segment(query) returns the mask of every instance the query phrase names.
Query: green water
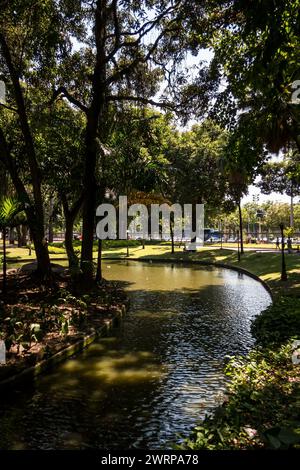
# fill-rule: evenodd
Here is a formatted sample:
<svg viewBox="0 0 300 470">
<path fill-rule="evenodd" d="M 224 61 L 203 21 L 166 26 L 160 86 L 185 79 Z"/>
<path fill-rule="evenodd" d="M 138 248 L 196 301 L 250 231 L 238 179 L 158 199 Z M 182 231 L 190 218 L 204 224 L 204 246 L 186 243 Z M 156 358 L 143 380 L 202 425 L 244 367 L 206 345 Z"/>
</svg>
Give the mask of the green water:
<svg viewBox="0 0 300 470">
<path fill-rule="evenodd" d="M 16 391 L 0 403 L 0 449 L 78 449 L 99 448 L 103 449 L 152 448 L 170 448 L 170 442 L 179 441 L 178 434 L 185 437 L 196 422 L 222 401 L 225 384 L 225 379 L 222 370 L 225 355 L 246 354 L 254 343 L 250 333 L 250 320 L 271 302 L 270 297 L 261 284 L 248 277 L 229 270 L 194 266 L 129 262 L 107 262 L 103 269 L 106 278 L 120 281 L 127 290 L 131 303 L 130 310 L 121 325 L 113 333 L 111 337 L 100 340 L 92 345 L 82 354 L 62 364 L 50 374 L 40 377 L 30 389 Z"/>
</svg>

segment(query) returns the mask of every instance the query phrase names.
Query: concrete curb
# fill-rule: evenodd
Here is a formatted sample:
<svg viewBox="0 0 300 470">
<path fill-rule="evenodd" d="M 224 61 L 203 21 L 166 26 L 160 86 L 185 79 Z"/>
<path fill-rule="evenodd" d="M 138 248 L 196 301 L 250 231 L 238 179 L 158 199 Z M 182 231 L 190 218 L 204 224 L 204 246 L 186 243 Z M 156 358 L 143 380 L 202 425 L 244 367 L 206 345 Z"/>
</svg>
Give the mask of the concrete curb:
<svg viewBox="0 0 300 470">
<path fill-rule="evenodd" d="M 4 391 L 4 392 L 12 388 L 16 385 L 25 382 L 32 381 L 40 374 L 48 370 L 77 353 L 82 351 L 99 337 L 105 337 L 118 322 L 124 316 L 128 309 L 127 305 L 123 304 L 117 311 L 115 315 L 110 319 L 105 321 L 105 324 L 98 329 L 93 329 L 92 332 L 84 336 L 73 344 L 59 351 L 48 358 L 43 360 L 32 366 L 12 376 L 5 379 L 0 382 L 0 393 Z"/>
</svg>

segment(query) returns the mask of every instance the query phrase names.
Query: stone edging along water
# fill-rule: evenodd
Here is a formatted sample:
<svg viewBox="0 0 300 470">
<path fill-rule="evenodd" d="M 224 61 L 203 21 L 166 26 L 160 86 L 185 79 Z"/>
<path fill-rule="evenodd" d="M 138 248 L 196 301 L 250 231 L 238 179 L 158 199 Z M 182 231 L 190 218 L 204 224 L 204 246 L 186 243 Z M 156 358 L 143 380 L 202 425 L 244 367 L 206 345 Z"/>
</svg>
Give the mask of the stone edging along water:
<svg viewBox="0 0 300 470">
<path fill-rule="evenodd" d="M 18 384 L 22 384 L 24 382 L 33 381 L 37 376 L 74 355 L 82 351 L 98 338 L 107 336 L 108 334 L 117 323 L 125 314 L 127 312 L 128 306 L 124 304 L 118 308 L 114 316 L 110 319 L 106 320 L 104 325 L 97 329 L 93 329 L 92 332 L 84 336 L 73 344 L 66 347 L 49 357 L 28 368 L 27 368 L 16 374 L 1 381 L 0 382 L 0 392 L 4 391 L 5 392 Z"/>
</svg>

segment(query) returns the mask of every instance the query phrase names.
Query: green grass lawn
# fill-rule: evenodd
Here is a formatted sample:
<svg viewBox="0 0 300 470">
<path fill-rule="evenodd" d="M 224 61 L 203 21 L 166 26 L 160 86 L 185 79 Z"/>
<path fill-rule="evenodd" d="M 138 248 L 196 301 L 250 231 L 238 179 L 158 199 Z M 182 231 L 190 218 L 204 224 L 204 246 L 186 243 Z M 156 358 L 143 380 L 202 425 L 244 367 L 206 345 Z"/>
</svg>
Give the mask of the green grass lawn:
<svg viewBox="0 0 300 470">
<path fill-rule="evenodd" d="M 158 244 L 150 245 L 146 244 L 144 249 L 140 246 L 131 246 L 129 249 L 129 259 L 143 259 L 194 261 L 200 261 L 218 263 L 218 262 L 241 267 L 251 272 L 267 282 L 275 293 L 282 291 L 297 295 L 300 294 L 300 254 L 296 253 L 285 255 L 288 274 L 288 281 L 284 282 L 280 282 L 281 256 L 280 252 L 245 252 L 239 264 L 237 257 L 237 252 L 226 248 L 221 249 L 216 247 L 206 246 L 200 249 L 197 253 L 185 252 L 179 247 L 175 247 L 175 253 L 171 255 L 171 248 L 169 244 Z M 9 267 L 19 267 L 24 261 L 28 262 L 35 259 L 35 253 L 33 249 L 30 257 L 28 248 L 8 247 L 7 252 Z M 117 247 L 103 250 L 103 258 L 109 258 L 122 259 L 127 257 L 127 247 Z M 64 248 L 49 246 L 50 256 L 53 261 L 62 259 L 63 258 L 67 259 Z M 96 259 L 98 253 L 94 250 L 94 258 Z"/>
</svg>

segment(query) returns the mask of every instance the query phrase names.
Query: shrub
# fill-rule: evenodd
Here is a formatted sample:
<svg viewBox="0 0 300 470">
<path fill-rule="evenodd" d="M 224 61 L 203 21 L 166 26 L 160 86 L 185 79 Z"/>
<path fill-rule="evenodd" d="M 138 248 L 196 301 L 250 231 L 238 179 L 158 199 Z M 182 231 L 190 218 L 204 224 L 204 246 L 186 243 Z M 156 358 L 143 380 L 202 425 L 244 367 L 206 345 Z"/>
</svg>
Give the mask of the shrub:
<svg viewBox="0 0 300 470">
<path fill-rule="evenodd" d="M 281 297 L 259 315 L 252 323 L 251 332 L 256 339 L 258 345 L 265 347 L 276 347 L 281 345 L 288 341 L 291 338 L 296 337 L 294 338 L 300 337 L 300 299 L 286 296 L 287 297 Z"/>
<path fill-rule="evenodd" d="M 299 399 L 299 387 L 297 381 L 300 368 L 291 363 L 292 347 L 289 343 L 276 351 L 252 351 L 247 358 L 234 358 L 228 364 L 224 372 L 231 378 L 228 388 L 227 399 L 222 406 L 218 407 L 212 416 L 207 418 L 198 426 L 194 430 L 190 438 L 184 441 L 179 449 L 234 449 L 259 448 L 286 449 L 299 446 L 300 442 L 300 432 L 299 409 L 296 405 Z"/>
</svg>

